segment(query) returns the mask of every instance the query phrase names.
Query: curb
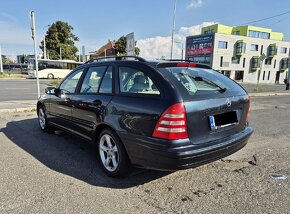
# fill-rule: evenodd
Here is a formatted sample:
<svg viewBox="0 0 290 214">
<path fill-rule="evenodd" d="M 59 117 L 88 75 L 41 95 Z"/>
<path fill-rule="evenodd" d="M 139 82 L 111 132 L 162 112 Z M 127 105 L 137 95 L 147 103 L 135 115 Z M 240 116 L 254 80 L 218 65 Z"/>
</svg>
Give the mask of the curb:
<svg viewBox="0 0 290 214">
<path fill-rule="evenodd" d="M 277 93 L 273 92 L 271 93 L 248 93 L 250 97 L 259 97 L 274 96 L 290 96 L 290 93 L 286 92 L 279 93 L 279 92 Z"/>
</svg>

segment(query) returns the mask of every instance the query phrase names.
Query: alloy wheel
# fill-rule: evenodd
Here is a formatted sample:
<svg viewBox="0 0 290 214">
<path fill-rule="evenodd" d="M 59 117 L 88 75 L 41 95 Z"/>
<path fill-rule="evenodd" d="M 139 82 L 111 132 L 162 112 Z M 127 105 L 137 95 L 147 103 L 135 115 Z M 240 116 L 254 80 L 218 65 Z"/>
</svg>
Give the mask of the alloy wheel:
<svg viewBox="0 0 290 214">
<path fill-rule="evenodd" d="M 117 168 L 119 164 L 119 153 L 118 148 L 116 144 L 111 136 L 107 134 L 104 134 L 101 138 L 99 144 L 99 150 L 100 158 L 104 167 L 105 167 L 107 171 L 114 172 Z"/>
</svg>

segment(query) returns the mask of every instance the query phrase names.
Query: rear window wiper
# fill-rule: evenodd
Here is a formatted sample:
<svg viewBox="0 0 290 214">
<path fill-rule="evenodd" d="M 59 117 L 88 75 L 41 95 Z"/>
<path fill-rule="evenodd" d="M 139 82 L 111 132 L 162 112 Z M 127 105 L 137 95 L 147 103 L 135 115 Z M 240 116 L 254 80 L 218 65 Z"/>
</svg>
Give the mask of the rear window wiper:
<svg viewBox="0 0 290 214">
<path fill-rule="evenodd" d="M 224 93 L 227 89 L 220 86 L 214 82 L 210 80 L 200 77 L 196 77 L 190 76 L 190 77 L 194 78 L 195 81 L 203 81 L 215 86 L 219 88 L 221 93 Z"/>
<path fill-rule="evenodd" d="M 187 73 L 180 72 L 182 73 L 179 74 L 184 75 L 186 75 L 190 77 L 191 78 L 192 78 L 196 81 L 203 81 L 208 83 L 220 89 L 219 91 L 222 93 L 224 93 L 227 89 L 220 86 L 214 82 L 205 78 L 199 77 L 200 76 L 196 77 L 198 76 L 192 76 Z"/>
</svg>

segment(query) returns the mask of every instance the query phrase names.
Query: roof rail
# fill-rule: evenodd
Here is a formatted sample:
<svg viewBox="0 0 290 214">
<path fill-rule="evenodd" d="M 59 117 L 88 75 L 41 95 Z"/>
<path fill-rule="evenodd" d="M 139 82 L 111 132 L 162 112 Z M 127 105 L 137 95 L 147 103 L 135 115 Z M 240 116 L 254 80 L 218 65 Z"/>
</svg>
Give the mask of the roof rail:
<svg viewBox="0 0 290 214">
<path fill-rule="evenodd" d="M 113 56 L 99 57 L 93 58 L 89 60 L 86 62 L 85 63 L 85 64 L 94 62 L 103 61 L 107 61 L 107 59 L 122 60 L 126 60 L 128 58 L 132 58 L 141 62 L 145 62 L 147 61 L 143 58 L 135 56 L 130 56 L 124 55 L 126 56 Z"/>
</svg>

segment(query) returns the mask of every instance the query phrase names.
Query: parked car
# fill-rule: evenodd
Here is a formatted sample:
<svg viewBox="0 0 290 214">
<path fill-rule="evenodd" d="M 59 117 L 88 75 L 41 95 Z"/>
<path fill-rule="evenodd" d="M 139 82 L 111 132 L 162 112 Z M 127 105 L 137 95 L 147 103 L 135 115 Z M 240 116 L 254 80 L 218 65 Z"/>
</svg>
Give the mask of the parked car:
<svg viewBox="0 0 290 214">
<path fill-rule="evenodd" d="M 129 58 L 123 57 L 116 57 L 116 60 L 94 61 L 75 68 L 56 88 L 51 87 L 46 89 L 46 93 L 40 98 L 37 104 L 38 119 L 41 130 L 49 132 L 59 129 L 75 134 L 97 145 L 98 157 L 101 166 L 109 176 L 124 176 L 129 172 L 132 166 L 161 170 L 176 170 L 190 168 L 220 159 L 237 151 L 246 145 L 247 141 L 253 130 L 248 124 L 248 118 L 250 102 L 247 92 L 238 84 L 227 77 L 205 65 L 192 63 L 187 61 L 170 61 L 150 62 L 138 57 Z"/>
</svg>

